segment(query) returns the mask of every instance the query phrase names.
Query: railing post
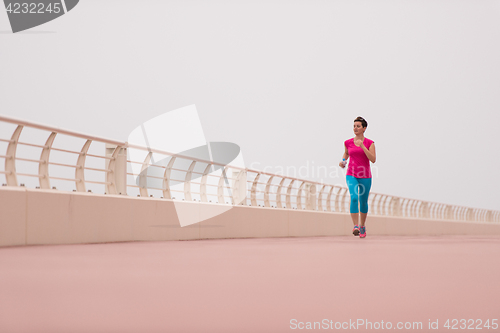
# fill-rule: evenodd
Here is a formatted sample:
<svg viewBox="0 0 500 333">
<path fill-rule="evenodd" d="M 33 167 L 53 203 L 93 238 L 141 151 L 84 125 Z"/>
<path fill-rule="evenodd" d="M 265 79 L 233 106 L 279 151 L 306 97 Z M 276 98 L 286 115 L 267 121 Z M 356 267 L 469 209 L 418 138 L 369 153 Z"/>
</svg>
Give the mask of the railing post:
<svg viewBox="0 0 500 333">
<path fill-rule="evenodd" d="M 446 212 L 447 214 L 446 207 L 448 207 L 444 204 L 439 204 L 439 219 L 445 220 L 447 217 Z"/>
<path fill-rule="evenodd" d="M 292 179 L 288 186 L 286 197 L 286 206 L 288 209 L 292 209 L 291 196 L 291 194 L 294 182 L 296 181 Z"/>
<path fill-rule="evenodd" d="M 246 172 L 245 170 L 235 171 L 233 169 L 232 189 L 233 187 L 234 204 L 236 205 L 245 204 L 246 202 L 247 190 L 246 185 L 247 187 L 247 177 Z"/>
<path fill-rule="evenodd" d="M 401 216 L 401 208 L 400 199 L 398 198 L 393 197 L 391 201 L 391 208 L 392 216 Z"/>
<path fill-rule="evenodd" d="M 283 177 L 278 186 L 277 191 L 276 198 L 276 202 L 277 208 L 283 208 L 282 199 L 281 189 L 282 189 L 284 183 L 286 178 Z"/>
<path fill-rule="evenodd" d="M 222 204 L 226 203 L 225 202 L 225 198 L 224 189 L 225 185 L 224 184 L 227 179 L 227 172 L 229 168 L 228 166 L 227 166 L 222 169 L 221 177 L 219 178 L 217 194 L 218 196 L 218 202 Z M 234 199 L 232 193 L 230 193 L 231 201 L 232 199 L 234 203 Z"/>
<path fill-rule="evenodd" d="M 384 197 L 383 201 L 381 205 L 382 209 L 382 215 L 388 216 L 387 215 L 389 214 L 389 210 L 386 205 L 386 202 L 389 197 L 388 195 L 384 195 Z"/>
<path fill-rule="evenodd" d="M 12 136 L 7 149 L 5 161 L 5 169 L 6 173 L 5 175 L 8 186 L 16 186 L 18 185 L 16 173 L 16 153 L 17 145 L 23 126 L 18 125 Z"/>
<path fill-rule="evenodd" d="M 421 205 L 421 210 L 423 219 L 424 218 L 430 218 L 430 213 L 429 206 L 427 202 L 423 202 Z"/>
<path fill-rule="evenodd" d="M 485 221 L 488 222 L 493 222 L 492 213 L 492 212 L 488 210 L 486 213 L 485 217 Z"/>
<path fill-rule="evenodd" d="M 316 210 L 317 204 L 316 185 L 312 184 L 306 184 L 305 189 L 306 187 L 306 210 Z"/>
<path fill-rule="evenodd" d="M 323 192 L 325 189 L 326 185 L 323 185 L 320 190 L 318 196 L 317 203 L 319 212 L 320 211 L 324 211 L 323 202 Z"/>
<path fill-rule="evenodd" d="M 468 208 L 464 207 L 462 207 L 461 218 L 463 221 L 467 221 L 468 217 L 467 212 L 468 214 Z"/>
<path fill-rule="evenodd" d="M 331 206 L 331 198 L 334 187 L 335 186 L 331 186 L 331 188 L 328 194 L 327 199 L 327 211 L 330 212 L 332 211 Z"/>
<path fill-rule="evenodd" d="M 207 164 L 201 178 L 200 189 L 200 196 L 201 202 L 208 202 L 207 195 L 207 187 L 208 174 L 209 174 L 212 167 L 212 165 L 211 164 Z M 164 197 L 169 199 L 171 198 L 170 189 L 170 181 L 169 183 L 171 169 L 173 165 L 175 158 L 176 157 L 172 157 L 165 171 L 163 189 L 164 187 Z"/>
<path fill-rule="evenodd" d="M 193 171 L 197 162 L 196 161 L 192 161 L 186 173 L 184 184 L 184 193 L 185 201 L 192 201 L 191 188 L 191 179 Z"/>
<path fill-rule="evenodd" d="M 416 205 L 417 201 L 415 200 L 411 200 L 411 202 L 409 210 L 409 216 L 411 217 L 415 217 L 416 215 L 414 209 L 414 208 Z"/>
<path fill-rule="evenodd" d="M 52 132 L 49 136 L 42 151 L 40 158 L 39 167 L 39 181 L 41 189 L 50 189 L 49 166 L 48 162 L 49 162 L 50 151 L 54 140 L 57 134 L 56 132 Z"/>
<path fill-rule="evenodd" d="M 271 206 L 270 201 L 270 194 L 271 190 L 270 190 L 274 176 L 271 176 L 268 180 L 265 188 L 264 195 L 264 205 L 265 207 L 269 207 Z"/>
<path fill-rule="evenodd" d="M 453 207 L 449 205 L 447 207 L 447 211 L 446 218 L 450 220 L 453 220 L 454 218 L 454 214 Z"/>
<path fill-rule="evenodd" d="M 256 206 L 257 206 L 257 193 L 256 195 L 257 187 L 258 184 L 257 184 L 261 174 L 259 172 L 255 177 L 252 185 L 251 192 L 251 205 Z"/>
<path fill-rule="evenodd" d="M 83 146 L 81 150 L 80 154 L 77 160 L 77 163 L 75 171 L 75 186 L 77 191 L 80 192 L 86 192 L 85 179 L 85 166 L 86 156 L 89 148 L 92 142 L 92 140 L 87 140 Z M 105 163 L 108 163 L 107 159 Z M 108 174 L 107 172 L 106 175 Z"/>
<path fill-rule="evenodd" d="M 348 193 L 348 188 L 344 188 L 344 192 L 342 196 L 342 198 L 340 204 L 340 212 L 347 212 L 349 211 L 348 207 L 346 210 L 346 200 Z M 349 198 L 350 200 L 350 195 Z M 340 194 L 340 191 L 339 192 Z"/>
<path fill-rule="evenodd" d="M 381 195 L 379 194 L 371 194 L 372 199 L 370 205 L 372 213 L 373 214 L 377 215 L 381 215 L 380 212 L 380 207 Z M 375 202 L 377 202 L 377 203 L 375 206 Z M 374 210 L 373 207 L 376 207 Z M 376 200 L 377 199 L 379 200 Z"/>
<path fill-rule="evenodd" d="M 465 219 L 466 221 L 470 221 L 474 220 L 472 218 L 472 210 L 471 208 L 467 208 L 465 214 Z"/>
<path fill-rule="evenodd" d="M 105 159 L 105 169 L 110 171 L 105 173 L 105 182 L 108 183 L 109 182 L 114 184 L 105 184 L 105 192 L 112 194 L 118 194 L 127 195 L 127 149 L 114 145 L 106 144 L 105 149 L 106 153 L 106 157 L 113 158 L 113 156 L 115 160 Z M 118 152 L 114 151 L 119 148 Z"/>
<path fill-rule="evenodd" d="M 298 190 L 296 199 L 297 209 L 300 210 L 305 209 L 302 206 L 302 192 L 304 189 L 306 182 L 304 181 L 303 180 L 301 185 L 300 185 Z"/>
</svg>

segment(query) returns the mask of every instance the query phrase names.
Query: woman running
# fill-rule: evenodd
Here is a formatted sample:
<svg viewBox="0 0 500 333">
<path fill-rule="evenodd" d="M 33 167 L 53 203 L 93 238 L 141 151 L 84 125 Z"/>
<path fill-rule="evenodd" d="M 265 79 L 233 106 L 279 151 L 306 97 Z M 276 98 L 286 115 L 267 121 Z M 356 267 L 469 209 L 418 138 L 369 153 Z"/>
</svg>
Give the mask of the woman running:
<svg viewBox="0 0 500 333">
<path fill-rule="evenodd" d="M 362 238 L 366 237 L 366 230 L 365 226 L 368 210 L 368 199 L 372 181 L 371 177 L 370 162 L 375 163 L 376 159 L 375 145 L 373 141 L 364 137 L 364 133 L 367 127 L 367 123 L 365 119 L 361 117 L 357 117 L 354 121 L 354 131 L 355 137 L 344 142 L 345 148 L 345 152 L 343 155 L 343 161 L 339 163 L 340 167 L 345 168 L 348 159 L 351 157 L 346 175 L 346 181 L 350 194 L 351 199 L 350 208 L 351 217 L 354 225 L 353 234 Z"/>
</svg>

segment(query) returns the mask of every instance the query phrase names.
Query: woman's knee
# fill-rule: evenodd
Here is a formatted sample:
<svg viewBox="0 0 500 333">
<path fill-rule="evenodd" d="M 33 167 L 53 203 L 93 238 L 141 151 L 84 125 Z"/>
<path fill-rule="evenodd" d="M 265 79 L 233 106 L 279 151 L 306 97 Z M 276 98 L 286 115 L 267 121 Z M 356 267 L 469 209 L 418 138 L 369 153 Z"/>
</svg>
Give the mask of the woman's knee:
<svg viewBox="0 0 500 333">
<path fill-rule="evenodd" d="M 352 194 L 351 197 L 351 203 L 355 202 L 357 204 L 359 201 L 359 196 L 355 194 Z"/>
<path fill-rule="evenodd" d="M 363 213 L 368 213 L 368 203 L 366 202 L 360 202 L 360 212 Z"/>
</svg>

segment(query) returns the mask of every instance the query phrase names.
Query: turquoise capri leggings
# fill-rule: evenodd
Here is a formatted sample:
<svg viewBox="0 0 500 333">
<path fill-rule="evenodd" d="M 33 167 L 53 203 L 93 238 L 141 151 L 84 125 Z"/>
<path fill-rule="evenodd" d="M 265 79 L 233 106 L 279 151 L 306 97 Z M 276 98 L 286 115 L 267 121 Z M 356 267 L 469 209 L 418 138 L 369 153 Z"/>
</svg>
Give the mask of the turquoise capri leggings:
<svg viewBox="0 0 500 333">
<path fill-rule="evenodd" d="M 370 188 L 371 188 L 372 180 L 371 178 L 356 178 L 347 174 L 346 179 L 347 185 L 349 190 L 351 199 L 350 208 L 350 213 L 359 213 L 359 211 L 362 213 L 368 213 L 368 200 Z M 357 208 L 359 204 L 359 209 Z"/>
</svg>

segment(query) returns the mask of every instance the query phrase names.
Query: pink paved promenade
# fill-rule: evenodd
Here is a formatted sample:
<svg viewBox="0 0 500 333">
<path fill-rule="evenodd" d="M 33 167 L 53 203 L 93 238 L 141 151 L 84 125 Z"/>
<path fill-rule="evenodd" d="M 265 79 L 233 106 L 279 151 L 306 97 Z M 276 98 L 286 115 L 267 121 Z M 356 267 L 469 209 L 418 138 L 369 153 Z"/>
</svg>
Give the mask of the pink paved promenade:
<svg viewBox="0 0 500 333">
<path fill-rule="evenodd" d="M 385 326 L 390 321 L 393 331 L 398 323 L 422 322 L 422 329 L 413 328 L 399 331 L 442 332 L 451 331 L 443 327 L 447 319 L 473 319 L 475 328 L 480 321 L 500 319 L 500 237 L 473 236 L 421 237 L 369 236 L 365 239 L 342 237 L 325 237 L 264 239 L 238 239 L 56 246 L 40 246 L 0 248 L 0 332 L 123 332 L 285 332 L 308 331 L 290 323 L 328 322 L 329 328 L 316 326 L 316 331 L 346 331 L 350 329 L 335 329 L 335 323 L 346 325 L 358 319 Z M 439 330 L 428 330 L 429 320 L 438 322 Z M 482 332 L 500 332 L 500 328 L 495 330 L 483 328 Z M 357 331 L 365 331 L 367 326 L 361 325 Z"/>
</svg>

